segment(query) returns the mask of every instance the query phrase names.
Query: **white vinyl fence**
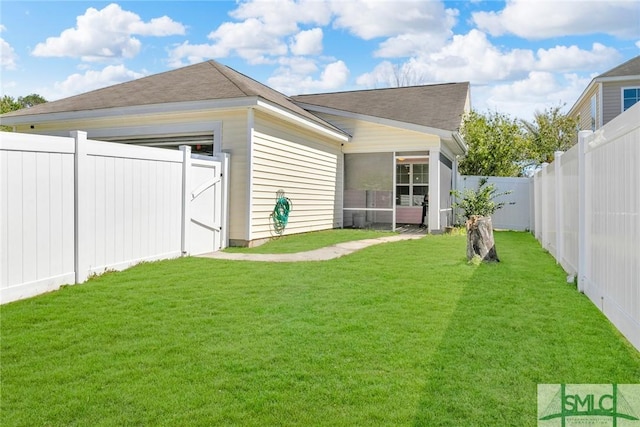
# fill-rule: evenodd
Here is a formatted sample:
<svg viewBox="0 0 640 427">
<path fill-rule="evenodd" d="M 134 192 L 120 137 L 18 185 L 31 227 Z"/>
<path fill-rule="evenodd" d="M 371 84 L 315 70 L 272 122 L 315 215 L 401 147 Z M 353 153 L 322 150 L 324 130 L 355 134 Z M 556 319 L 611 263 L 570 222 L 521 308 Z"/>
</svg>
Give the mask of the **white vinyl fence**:
<svg viewBox="0 0 640 427">
<path fill-rule="evenodd" d="M 505 202 L 504 206 L 492 215 L 492 224 L 495 229 L 501 229 L 521 231 L 529 230 L 532 228 L 531 221 L 531 186 L 529 178 L 509 177 L 488 177 L 487 185 L 494 184 L 498 194 L 508 192 L 512 192 L 510 194 L 497 197 L 495 202 Z M 477 190 L 480 182 L 484 177 L 458 175 L 456 187 L 461 193 L 466 189 Z"/>
<path fill-rule="evenodd" d="M 578 286 L 629 340 L 636 348 L 640 348 L 640 104 L 638 103 L 594 133 L 587 131 L 580 132 L 578 144 L 564 153 L 556 153 L 555 161 L 534 175 L 535 222 L 534 235 L 556 259 L 570 276 L 578 275 Z"/>
<path fill-rule="evenodd" d="M 189 146 L 182 147 L 180 151 L 87 140 L 85 132 L 74 132 L 71 138 L 1 132 L 0 144 L 0 304 L 58 289 L 63 284 L 83 283 L 89 276 L 109 270 L 120 270 L 140 262 L 215 251 L 227 246 L 226 226 L 228 159 L 226 155 L 207 159 L 191 154 Z"/>
</svg>

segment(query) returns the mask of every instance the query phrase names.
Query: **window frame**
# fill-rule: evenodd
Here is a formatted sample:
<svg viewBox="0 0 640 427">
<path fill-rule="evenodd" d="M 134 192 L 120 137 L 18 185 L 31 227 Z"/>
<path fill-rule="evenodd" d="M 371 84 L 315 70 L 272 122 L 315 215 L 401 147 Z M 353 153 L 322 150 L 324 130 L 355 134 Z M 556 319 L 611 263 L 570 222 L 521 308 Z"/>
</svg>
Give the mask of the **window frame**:
<svg viewBox="0 0 640 427">
<path fill-rule="evenodd" d="M 627 86 L 625 87 L 621 87 L 621 93 L 620 91 L 621 99 L 621 109 L 620 111 L 621 113 L 625 111 L 630 108 L 637 103 L 640 102 L 640 86 Z M 625 109 L 625 98 L 624 94 L 625 90 L 636 90 L 636 102 L 629 107 Z"/>
<path fill-rule="evenodd" d="M 395 206 L 407 208 L 414 207 L 421 207 L 425 195 L 420 195 L 420 201 L 415 200 L 414 186 L 426 189 L 426 195 L 428 195 L 429 187 L 429 161 L 424 162 L 396 163 L 395 174 L 395 189 L 396 197 Z M 409 182 L 405 183 L 399 182 L 398 177 L 398 166 L 409 166 Z M 422 182 L 416 183 L 414 177 L 414 165 L 421 165 L 427 167 L 427 171 L 420 172 L 421 176 L 426 177 L 426 182 Z M 404 205 L 398 202 L 401 195 L 398 191 L 398 187 L 404 187 L 409 189 L 409 205 Z"/>
</svg>

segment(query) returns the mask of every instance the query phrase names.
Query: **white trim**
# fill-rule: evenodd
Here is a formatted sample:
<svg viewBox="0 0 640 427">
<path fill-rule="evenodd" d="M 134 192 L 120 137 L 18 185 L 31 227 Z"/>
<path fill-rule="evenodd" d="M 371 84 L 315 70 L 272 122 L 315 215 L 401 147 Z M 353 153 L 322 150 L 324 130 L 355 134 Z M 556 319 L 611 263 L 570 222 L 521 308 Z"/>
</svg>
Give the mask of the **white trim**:
<svg viewBox="0 0 640 427">
<path fill-rule="evenodd" d="M 620 113 L 621 113 L 627 110 L 624 109 L 624 90 L 633 89 L 640 90 L 640 84 L 639 84 L 635 86 L 625 86 L 620 88 L 620 97 L 621 95 L 620 104 Z"/>
<path fill-rule="evenodd" d="M 603 84 L 599 84 L 598 88 L 597 109 L 597 118 L 596 129 L 603 126 L 604 124 L 604 103 L 603 99 L 604 95 L 604 86 Z"/>
<path fill-rule="evenodd" d="M 222 109 L 226 110 L 235 109 L 256 105 L 258 97 L 243 97 L 241 98 L 236 98 L 217 100 L 195 101 L 133 106 L 76 111 L 52 113 L 33 114 L 11 117 L 2 117 L 3 125 L 5 121 L 12 125 L 21 124 L 64 121 L 97 118 L 137 115 L 147 115 L 162 114 L 203 110 L 218 110 Z"/>
<path fill-rule="evenodd" d="M 351 140 L 350 136 L 343 132 L 330 129 L 331 124 L 327 123 L 327 127 L 321 125 L 285 110 L 271 103 L 258 99 L 256 106 L 268 112 L 274 113 L 296 124 L 304 126 L 313 130 L 327 135 L 342 142 L 347 142 Z"/>
<path fill-rule="evenodd" d="M 594 79 L 600 82 L 606 83 L 611 82 L 628 81 L 635 80 L 640 80 L 640 75 L 625 75 L 625 76 L 603 77 Z"/>
<path fill-rule="evenodd" d="M 247 118 L 247 162 L 248 168 L 247 191 L 246 229 L 246 241 L 252 241 L 252 221 L 253 199 L 253 173 L 254 169 L 253 158 L 255 123 L 254 108 L 249 108 Z"/>
</svg>

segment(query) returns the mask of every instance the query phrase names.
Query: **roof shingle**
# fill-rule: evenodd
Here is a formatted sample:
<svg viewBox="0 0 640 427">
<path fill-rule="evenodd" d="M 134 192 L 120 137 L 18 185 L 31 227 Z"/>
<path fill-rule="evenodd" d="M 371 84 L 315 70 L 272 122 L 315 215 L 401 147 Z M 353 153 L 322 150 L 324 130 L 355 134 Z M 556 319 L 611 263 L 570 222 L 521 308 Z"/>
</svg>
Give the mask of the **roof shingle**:
<svg viewBox="0 0 640 427">
<path fill-rule="evenodd" d="M 259 97 L 324 126 L 336 130 L 336 128 L 295 104 L 285 95 L 260 83 L 249 77 L 215 61 L 210 60 L 204 62 L 157 74 L 58 100 L 36 105 L 30 108 L 4 114 L 3 118 L 55 113 L 59 113 L 160 104 L 176 102 L 187 102 L 229 99 L 248 97 Z"/>
<path fill-rule="evenodd" d="M 292 100 L 296 102 L 339 110 L 347 112 L 377 117 L 446 130 L 455 131 L 459 129 L 467 100 L 469 88 L 469 82 L 380 89 L 294 96 Z"/>
</svg>

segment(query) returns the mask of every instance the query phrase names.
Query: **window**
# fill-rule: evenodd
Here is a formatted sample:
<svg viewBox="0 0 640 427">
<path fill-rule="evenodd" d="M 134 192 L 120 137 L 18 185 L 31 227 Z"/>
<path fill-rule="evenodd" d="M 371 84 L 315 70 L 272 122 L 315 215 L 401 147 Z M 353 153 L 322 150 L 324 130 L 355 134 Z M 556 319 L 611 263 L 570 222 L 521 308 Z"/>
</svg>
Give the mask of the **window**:
<svg viewBox="0 0 640 427">
<path fill-rule="evenodd" d="M 628 109 L 640 100 L 640 87 L 634 88 L 622 88 L 622 111 L 626 111 Z"/>
<path fill-rule="evenodd" d="M 408 164 L 400 164 L 396 165 L 396 206 L 421 206 L 424 199 L 428 194 L 428 190 L 429 168 L 427 163 L 416 163 Z"/>
</svg>

